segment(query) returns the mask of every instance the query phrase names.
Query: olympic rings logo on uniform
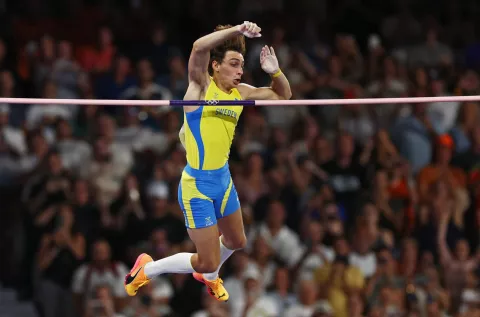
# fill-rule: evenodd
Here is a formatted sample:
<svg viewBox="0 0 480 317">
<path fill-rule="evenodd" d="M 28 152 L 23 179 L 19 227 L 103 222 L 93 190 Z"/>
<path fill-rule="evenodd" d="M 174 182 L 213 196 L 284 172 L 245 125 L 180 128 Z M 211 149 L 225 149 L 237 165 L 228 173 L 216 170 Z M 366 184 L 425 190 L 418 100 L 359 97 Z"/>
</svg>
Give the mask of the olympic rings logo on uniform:
<svg viewBox="0 0 480 317">
<path fill-rule="evenodd" d="M 209 105 L 216 105 L 218 104 L 218 100 L 206 100 L 206 104 Z"/>
</svg>

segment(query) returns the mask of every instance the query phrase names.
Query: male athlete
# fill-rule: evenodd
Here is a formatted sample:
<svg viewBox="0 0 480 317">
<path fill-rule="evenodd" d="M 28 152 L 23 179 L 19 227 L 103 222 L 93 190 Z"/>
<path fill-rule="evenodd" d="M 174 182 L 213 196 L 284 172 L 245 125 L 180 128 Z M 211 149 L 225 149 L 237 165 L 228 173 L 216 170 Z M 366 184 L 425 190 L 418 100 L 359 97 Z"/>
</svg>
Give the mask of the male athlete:
<svg viewBox="0 0 480 317">
<path fill-rule="evenodd" d="M 235 250 L 246 247 L 246 239 L 238 196 L 229 171 L 228 160 L 235 129 L 244 106 L 184 106 L 184 125 L 180 133 L 180 138 L 186 149 L 187 165 L 183 171 L 178 192 L 178 200 L 184 215 L 189 236 L 196 246 L 197 253 L 180 253 L 155 261 L 148 254 L 141 254 L 130 272 L 125 279 L 125 289 L 130 296 L 134 296 L 139 288 L 148 283 L 155 276 L 167 273 L 192 273 L 196 279 L 206 285 L 210 294 L 220 301 L 227 301 L 230 297 L 218 275 L 221 266 Z M 184 100 L 240 100 L 291 99 L 290 83 L 281 71 L 273 49 L 266 46 L 262 49 L 260 56 L 261 68 L 273 78 L 271 87 L 257 88 L 241 83 L 243 72 L 245 48 L 245 36 L 250 38 L 261 37 L 260 28 L 255 23 L 246 22 L 236 26 L 218 26 L 214 32 L 199 39 L 194 43 L 188 64 L 189 85 Z M 222 234 L 219 240 L 219 230 Z"/>
</svg>

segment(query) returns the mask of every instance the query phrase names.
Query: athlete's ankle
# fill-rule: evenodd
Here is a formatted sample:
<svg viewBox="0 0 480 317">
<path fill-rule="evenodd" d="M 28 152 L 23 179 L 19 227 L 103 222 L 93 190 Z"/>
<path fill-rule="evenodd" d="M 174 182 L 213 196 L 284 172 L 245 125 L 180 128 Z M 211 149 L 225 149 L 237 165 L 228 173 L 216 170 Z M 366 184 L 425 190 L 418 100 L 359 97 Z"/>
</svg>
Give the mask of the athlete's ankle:
<svg viewBox="0 0 480 317">
<path fill-rule="evenodd" d="M 215 272 L 211 273 L 207 273 L 203 274 L 204 279 L 208 281 L 215 281 L 219 276 L 218 272 Z"/>
</svg>

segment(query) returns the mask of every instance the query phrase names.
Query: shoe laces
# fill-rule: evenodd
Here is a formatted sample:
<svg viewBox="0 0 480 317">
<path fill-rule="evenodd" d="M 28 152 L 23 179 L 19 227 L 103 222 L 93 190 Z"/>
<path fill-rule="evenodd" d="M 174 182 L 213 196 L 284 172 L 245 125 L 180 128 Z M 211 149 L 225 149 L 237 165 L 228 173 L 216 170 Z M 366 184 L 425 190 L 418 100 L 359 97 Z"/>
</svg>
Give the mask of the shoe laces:
<svg viewBox="0 0 480 317">
<path fill-rule="evenodd" d="M 222 279 L 218 277 L 217 279 L 213 281 L 209 281 L 210 287 L 211 288 L 215 288 L 215 289 L 222 285 L 223 285 L 223 281 Z"/>
</svg>

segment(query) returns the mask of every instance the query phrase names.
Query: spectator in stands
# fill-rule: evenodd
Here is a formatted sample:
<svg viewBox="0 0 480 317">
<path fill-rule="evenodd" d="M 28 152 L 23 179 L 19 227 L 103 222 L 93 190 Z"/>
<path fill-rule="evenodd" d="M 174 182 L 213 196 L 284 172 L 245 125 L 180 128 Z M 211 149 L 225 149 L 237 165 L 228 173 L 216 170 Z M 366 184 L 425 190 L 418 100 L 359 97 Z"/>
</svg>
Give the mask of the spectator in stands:
<svg viewBox="0 0 480 317">
<path fill-rule="evenodd" d="M 466 184 L 466 176 L 464 172 L 458 168 L 449 166 L 453 155 L 454 147 L 452 138 L 448 135 L 441 135 L 436 139 L 435 156 L 435 162 L 423 168 L 418 175 L 418 182 L 420 199 L 425 199 L 430 186 L 440 180 L 446 181 L 451 190 L 465 190 Z"/>
<path fill-rule="evenodd" d="M 433 128 L 434 122 L 431 122 L 426 113 L 426 105 L 419 104 L 414 107 L 411 115 L 404 118 L 398 118 L 392 129 L 392 141 L 398 149 L 401 156 L 408 160 L 412 169 L 413 174 L 416 174 L 425 166 L 430 163 L 433 149 L 430 140 L 430 136 L 435 135 L 434 126 Z"/>
<path fill-rule="evenodd" d="M 52 144 L 55 140 L 55 135 L 52 127 L 56 122 L 56 120 L 61 119 L 69 120 L 73 118 L 74 114 L 71 108 L 59 105 L 51 104 L 42 104 L 40 105 L 33 105 L 29 108 L 26 116 L 27 126 L 30 129 L 35 129 L 37 128 L 42 130 L 49 143 Z M 42 98 L 53 99 L 57 98 L 57 87 L 53 81 L 47 81 L 44 85 Z"/>
<path fill-rule="evenodd" d="M 91 179 L 97 194 L 97 200 L 101 207 L 107 206 L 112 202 L 119 192 L 121 185 L 121 181 L 128 171 L 125 165 L 120 161 L 122 158 L 115 155 L 113 151 L 109 149 L 109 145 L 105 138 L 100 137 L 96 140 L 94 145 L 92 159 L 83 166 L 81 173 L 82 177 Z"/>
<path fill-rule="evenodd" d="M 350 134 L 344 133 L 337 137 L 337 154 L 335 158 L 321 167 L 329 176 L 329 180 L 333 187 L 338 204 L 339 203 L 345 208 L 347 213 L 344 217 L 352 221 L 355 207 L 355 203 L 358 198 L 358 195 L 364 183 L 366 163 L 370 157 L 368 151 L 360 160 L 354 157 L 354 142 L 353 138 Z"/>
<path fill-rule="evenodd" d="M 40 276 L 37 287 L 36 297 L 45 317 L 66 316 L 73 316 L 74 308 L 71 295 L 69 291 L 74 271 L 80 262 L 84 259 L 86 246 L 84 237 L 75 229 L 73 214 L 71 208 L 67 205 L 60 205 L 56 222 L 53 231 L 42 236 L 37 259 L 37 269 Z"/>
<path fill-rule="evenodd" d="M 308 247 L 300 266 L 299 277 L 306 279 L 313 279 L 315 271 L 319 268 L 333 261 L 335 257 L 335 253 L 333 249 L 327 246 L 323 243 L 325 231 L 324 227 L 318 220 L 310 219 L 308 221 L 308 231 L 305 238 L 306 244 Z"/>
<path fill-rule="evenodd" d="M 278 308 L 275 301 L 271 298 L 263 293 L 260 280 L 260 273 L 257 269 L 249 268 L 243 276 L 244 282 L 244 293 L 245 295 L 243 303 L 243 311 L 241 316 L 246 316 L 250 317 L 259 316 L 278 316 L 282 312 L 277 310 Z"/>
<path fill-rule="evenodd" d="M 72 206 L 76 225 L 78 229 L 84 236 L 87 243 L 87 250 L 90 250 L 93 242 L 100 236 L 101 224 L 101 216 L 100 211 L 95 202 L 89 184 L 86 180 L 76 180 L 73 185 L 72 202 Z"/>
<path fill-rule="evenodd" d="M 27 151 L 27 147 L 24 132 L 10 124 L 10 106 L 7 104 L 0 104 L 0 125 L 1 137 L 6 146 L 2 152 L 5 154 L 9 154 L 18 157 L 25 155 Z"/>
<path fill-rule="evenodd" d="M 154 230 L 161 229 L 165 230 L 167 233 L 168 241 L 172 244 L 179 244 L 185 241 L 186 235 L 184 225 L 180 219 L 174 215 L 168 205 L 168 200 L 170 196 L 168 185 L 165 183 L 158 182 L 150 185 L 147 189 L 147 195 L 149 202 L 149 208 L 148 217 L 145 221 L 145 223 L 142 227 L 144 232 L 148 237 Z"/>
<path fill-rule="evenodd" d="M 41 95 L 44 87 L 44 82 L 48 80 L 54 63 L 56 58 L 55 40 L 49 35 L 45 34 L 40 41 L 40 48 L 38 54 L 33 55 L 32 65 L 33 71 L 33 81 L 35 88 L 35 92 L 39 95 Z M 35 54 L 37 49 L 35 47 Z"/>
<path fill-rule="evenodd" d="M 322 297 L 327 299 L 332 307 L 335 316 L 344 317 L 348 316 L 348 297 L 362 292 L 365 283 L 363 275 L 359 269 L 349 264 L 348 255 L 343 253 L 338 253 L 333 261 L 333 262 L 323 266 L 315 272 L 315 279 L 319 291 Z"/>
<path fill-rule="evenodd" d="M 277 269 L 277 265 L 274 260 L 273 256 L 273 252 L 271 248 L 263 237 L 259 236 L 253 243 L 253 248 L 251 253 L 249 266 L 254 267 L 260 272 L 262 285 L 263 290 L 267 290 L 275 284 L 277 280 L 275 277 L 275 273 Z"/>
<path fill-rule="evenodd" d="M 74 131 L 74 135 L 88 141 L 92 140 L 94 136 L 96 128 L 95 124 L 97 120 L 97 118 L 102 112 L 98 106 L 94 105 L 88 105 L 81 108 L 78 112 L 73 124 Z"/>
<path fill-rule="evenodd" d="M 89 144 L 82 140 L 74 139 L 71 125 L 68 120 L 60 119 L 56 125 L 56 148 L 61 156 L 63 166 L 74 174 L 79 174 L 82 165 L 90 159 L 92 150 Z"/>
<path fill-rule="evenodd" d="M 375 127 L 373 119 L 368 112 L 367 108 L 365 108 L 360 105 L 350 105 L 342 108 L 340 112 L 338 120 L 338 124 L 339 130 L 344 131 L 354 136 L 356 142 L 360 144 L 364 145 L 371 141 L 371 139 L 373 136 Z"/>
<path fill-rule="evenodd" d="M 126 148 L 128 148 L 135 152 L 140 152 L 151 148 L 151 147 L 156 145 L 154 142 L 162 144 L 166 143 L 164 139 L 154 135 L 150 128 L 142 126 L 139 117 L 141 113 L 139 109 L 134 107 L 126 107 L 122 109 L 121 126 L 116 130 L 115 137 L 115 141 Z M 151 140 L 155 137 L 154 141 Z"/>
<path fill-rule="evenodd" d="M 256 200 L 267 192 L 267 187 L 266 180 L 263 174 L 264 162 L 261 154 L 254 152 L 248 155 L 245 159 L 245 163 L 243 167 L 242 175 L 237 176 L 236 181 L 236 187 L 240 189 L 240 191 L 244 193 L 244 198 L 245 202 L 249 204 L 253 204 Z"/>
<path fill-rule="evenodd" d="M 365 306 L 360 295 L 355 295 L 350 297 L 349 298 L 348 306 L 349 308 L 349 317 L 364 317 L 363 313 L 364 311 L 364 306 Z"/>
<path fill-rule="evenodd" d="M 455 152 L 460 154 L 465 152 L 470 148 L 471 144 L 470 136 L 473 130 L 477 125 L 479 117 L 479 105 L 473 102 L 469 102 L 463 104 L 460 108 L 458 113 L 456 125 L 452 129 L 450 133 L 453 139 L 455 146 Z"/>
<path fill-rule="evenodd" d="M 191 317 L 206 317 L 210 316 L 223 317 L 231 316 L 233 315 L 229 315 L 228 309 L 225 308 L 225 305 L 223 305 L 211 297 L 208 293 L 208 291 L 206 291 L 202 293 L 203 299 L 203 309 L 194 313 Z"/>
<path fill-rule="evenodd" d="M 455 241 L 455 253 L 452 255 L 446 241 L 447 229 L 450 217 L 454 217 L 454 208 L 460 208 L 454 205 L 448 206 L 439 210 L 441 212 L 438 230 L 438 243 L 440 262 L 445 271 L 445 282 L 448 289 L 452 295 L 453 305 L 454 309 L 460 305 L 461 295 L 461 290 L 465 288 L 466 281 L 468 276 L 478 265 L 480 258 L 480 252 L 470 257 L 470 249 L 467 241 L 463 239 L 459 239 Z"/>
<path fill-rule="evenodd" d="M 372 306 L 379 306 L 384 309 L 389 305 L 394 305 L 397 310 L 402 309 L 400 305 L 400 294 L 405 290 L 405 280 L 402 276 L 398 275 L 396 264 L 391 252 L 388 248 L 383 248 L 377 252 L 377 269 L 375 273 L 369 281 L 366 289 L 366 293 L 368 304 Z"/>
<path fill-rule="evenodd" d="M 24 195 L 25 199 L 28 199 L 28 209 L 34 214 L 45 208 L 58 204 L 64 203 L 69 199 L 71 190 L 71 181 L 69 173 L 64 167 L 58 152 L 52 151 L 46 157 L 45 169 L 38 169 L 36 173 L 30 179 L 25 188 Z"/>
<path fill-rule="evenodd" d="M 297 303 L 290 305 L 284 313 L 284 317 L 310 317 L 313 313 L 315 309 L 315 303 L 317 298 L 317 294 L 318 290 L 313 280 L 303 280 L 298 283 L 298 288 Z"/>
<path fill-rule="evenodd" d="M 58 57 L 52 66 L 52 73 L 50 77 L 55 83 L 58 88 L 58 98 L 73 99 L 78 98 L 78 86 L 80 71 L 80 67 L 74 59 L 72 45 L 69 41 L 62 41 L 58 44 L 57 53 Z"/>
<path fill-rule="evenodd" d="M 354 236 L 354 240 L 353 245 L 354 251 L 350 254 L 349 259 L 350 264 L 359 268 L 365 278 L 369 278 L 374 275 L 377 269 L 376 256 L 371 250 L 371 244 L 369 240 L 369 235 L 367 231 L 362 228 L 358 228 Z"/>
<path fill-rule="evenodd" d="M 125 55 L 119 55 L 115 60 L 115 66 L 112 73 L 108 73 L 101 76 L 96 79 L 95 86 L 95 94 L 98 98 L 105 99 L 119 99 L 122 93 L 128 89 L 136 84 L 136 79 L 131 72 L 131 62 Z"/>
<path fill-rule="evenodd" d="M 87 301 L 85 314 L 82 316 L 87 317 L 124 317 L 124 314 L 119 314 L 115 307 L 110 288 L 107 286 L 98 286 L 96 289 L 94 298 Z"/>
<path fill-rule="evenodd" d="M 244 251 L 236 251 L 232 256 L 235 260 L 231 262 L 232 264 L 232 273 L 229 277 L 225 279 L 224 286 L 229 288 L 229 293 L 239 300 L 235 301 L 229 301 L 228 305 L 230 313 L 232 317 L 242 317 L 243 315 L 246 297 L 247 295 L 244 288 L 244 281 L 246 277 L 246 273 L 248 269 L 252 267 L 249 262 L 249 255 Z"/>
<path fill-rule="evenodd" d="M 287 268 L 283 267 L 279 267 L 275 270 L 274 279 L 274 284 L 270 291 L 267 294 L 272 300 L 276 302 L 277 307 L 277 311 L 284 311 L 285 308 L 289 308 L 297 302 L 296 296 L 291 291 L 292 287 L 292 283 L 290 278 L 290 274 Z"/>
<path fill-rule="evenodd" d="M 150 61 L 146 59 L 141 59 L 137 64 L 137 70 L 138 74 L 139 82 L 138 84 L 126 90 L 122 95 L 122 99 L 141 100 L 146 100 L 150 99 L 159 100 L 168 100 L 172 99 L 172 95 L 170 91 L 166 88 L 157 84 L 154 82 L 155 74 Z"/>
<path fill-rule="evenodd" d="M 2 97 L 9 98 L 17 97 L 18 95 L 18 88 L 19 88 L 14 77 L 14 74 L 10 71 L 6 70 L 2 70 L 0 73 L 0 94 Z"/>
<path fill-rule="evenodd" d="M 451 49 L 449 47 L 438 41 L 438 31 L 432 28 L 426 31 L 426 39 L 425 43 L 416 47 L 409 52 L 408 57 L 408 62 L 412 65 L 433 66 L 450 65 L 453 61 Z"/>
<path fill-rule="evenodd" d="M 277 257 L 291 268 L 298 264 L 305 250 L 300 242 L 297 234 L 295 233 L 285 225 L 285 208 L 280 201 L 272 201 L 269 205 L 265 223 L 264 221 L 256 230 L 253 237 L 249 237 L 253 242 L 256 237 L 262 237 L 272 249 Z"/>
<path fill-rule="evenodd" d="M 142 58 L 147 58 L 151 61 L 153 70 L 155 74 L 160 75 L 165 75 L 169 73 L 169 60 L 175 56 L 178 56 L 178 49 L 168 43 L 168 36 L 167 31 L 163 25 L 157 24 L 153 29 L 151 35 L 150 42 L 146 48 L 146 50 L 143 54 Z"/>
<path fill-rule="evenodd" d="M 178 55 L 174 55 L 169 60 L 169 73 L 168 80 L 169 78 L 168 86 L 173 95 L 172 98 L 177 100 L 182 99 L 186 90 L 188 86 L 187 68 L 184 59 Z M 159 82 L 161 85 L 162 83 L 160 80 Z"/>
<path fill-rule="evenodd" d="M 90 72 L 97 73 L 104 73 L 110 71 L 112 67 L 115 54 L 117 50 L 114 44 L 113 35 L 111 29 L 107 27 L 101 27 L 98 32 L 98 43 L 97 47 L 91 47 L 82 52 L 82 55 L 80 59 L 80 63 L 83 69 Z"/>
<path fill-rule="evenodd" d="M 111 291 L 114 303 L 115 311 L 120 311 L 126 306 L 126 295 L 123 288 L 123 278 L 128 272 L 127 268 L 124 264 L 112 260 L 110 246 L 106 240 L 98 240 L 93 243 L 92 252 L 92 261 L 79 267 L 75 272 L 73 278 L 72 289 L 77 310 L 82 315 L 88 309 L 87 305 L 95 297 L 98 287 L 108 287 Z"/>
</svg>

